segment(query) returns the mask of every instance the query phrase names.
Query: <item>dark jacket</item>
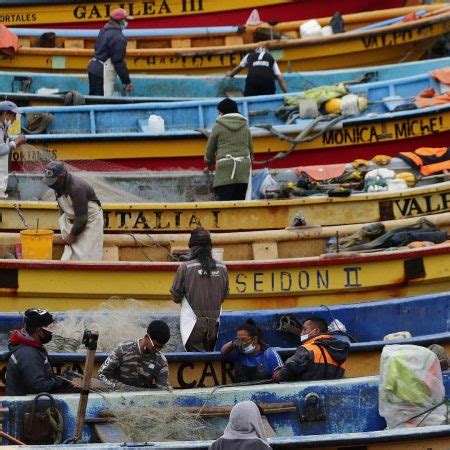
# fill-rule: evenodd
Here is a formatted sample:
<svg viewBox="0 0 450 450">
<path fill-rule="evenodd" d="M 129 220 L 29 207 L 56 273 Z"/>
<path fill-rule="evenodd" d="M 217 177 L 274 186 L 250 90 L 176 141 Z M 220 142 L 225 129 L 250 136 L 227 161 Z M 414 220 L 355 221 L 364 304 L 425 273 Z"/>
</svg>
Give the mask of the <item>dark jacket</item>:
<svg viewBox="0 0 450 450">
<path fill-rule="evenodd" d="M 97 197 L 95 192 L 88 182 L 81 178 L 73 175 L 69 173 L 67 176 L 66 182 L 62 192 L 56 194 L 56 200 L 62 195 L 68 195 L 72 201 L 75 217 L 71 231 L 71 235 L 78 236 L 84 229 L 88 221 L 88 205 L 89 201 L 97 203 L 101 208 L 101 203 Z"/>
<path fill-rule="evenodd" d="M 88 72 L 96 76 L 103 78 L 103 62 L 110 59 L 119 77 L 123 84 L 128 84 L 131 82 L 128 69 L 125 61 L 127 42 L 126 38 L 122 35 L 122 29 L 118 23 L 112 20 L 110 20 L 99 33 L 96 42 L 94 55 L 88 66 Z"/>
<path fill-rule="evenodd" d="M 9 348 L 11 354 L 7 365 L 6 378 L 6 395 L 19 395 L 35 394 L 43 392 L 53 393 L 57 391 L 66 384 L 63 379 L 59 379 L 54 377 L 51 365 L 48 360 L 48 355 L 43 345 L 36 341 L 23 329 L 14 331 L 10 337 Z"/>
<path fill-rule="evenodd" d="M 329 379 L 338 379 L 343 377 L 345 372 L 345 362 L 348 356 L 349 343 L 339 340 L 328 334 L 324 334 L 310 339 L 300 346 L 292 357 L 288 358 L 283 368 L 279 370 L 278 381 L 303 381 Z"/>
</svg>

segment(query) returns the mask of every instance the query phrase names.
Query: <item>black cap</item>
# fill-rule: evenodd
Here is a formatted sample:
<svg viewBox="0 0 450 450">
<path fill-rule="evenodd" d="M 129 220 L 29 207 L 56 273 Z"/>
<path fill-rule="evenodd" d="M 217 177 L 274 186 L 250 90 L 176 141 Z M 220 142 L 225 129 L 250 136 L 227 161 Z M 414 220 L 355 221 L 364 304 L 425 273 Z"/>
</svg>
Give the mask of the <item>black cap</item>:
<svg viewBox="0 0 450 450">
<path fill-rule="evenodd" d="M 222 113 L 223 114 L 238 113 L 238 107 L 236 102 L 229 98 L 224 98 L 217 106 L 218 111 Z"/>
<path fill-rule="evenodd" d="M 43 181 L 48 187 L 54 184 L 60 176 L 67 176 L 67 170 L 65 166 L 62 162 L 58 161 L 50 161 L 47 165 L 44 171 L 44 177 Z"/>
<path fill-rule="evenodd" d="M 25 328 L 43 328 L 52 331 L 50 325 L 54 324 L 54 319 L 51 313 L 46 310 L 37 308 L 31 308 L 26 310 L 24 314 L 25 318 Z"/>
</svg>

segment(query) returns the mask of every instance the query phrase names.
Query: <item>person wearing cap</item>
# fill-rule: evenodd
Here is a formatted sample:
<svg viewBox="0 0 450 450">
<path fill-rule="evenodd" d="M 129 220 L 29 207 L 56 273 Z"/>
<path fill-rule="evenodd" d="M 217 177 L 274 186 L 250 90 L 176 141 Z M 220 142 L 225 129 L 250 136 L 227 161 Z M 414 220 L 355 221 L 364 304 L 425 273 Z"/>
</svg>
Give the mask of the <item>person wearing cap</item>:
<svg viewBox="0 0 450 450">
<path fill-rule="evenodd" d="M 229 280 L 226 266 L 212 257 L 212 246 L 210 233 L 201 226 L 192 231 L 189 242 L 190 254 L 190 260 L 182 263 L 178 269 L 171 288 L 172 301 L 181 305 L 180 322 L 180 331 L 184 348 L 189 352 L 196 352 L 213 351 L 216 343 L 222 304 L 229 291 Z"/>
<path fill-rule="evenodd" d="M 57 201 L 61 214 L 59 218 L 59 223 L 62 237 L 66 245 L 61 260 L 88 261 L 101 261 L 103 254 L 103 213 L 100 202 L 97 197 L 93 188 L 83 179 L 68 172 L 64 164 L 58 161 L 52 161 L 46 165 L 43 182 L 55 191 Z"/>
<path fill-rule="evenodd" d="M 24 327 L 20 329 L 13 331 L 10 337 L 9 342 L 10 357 L 7 365 L 6 376 L 6 394 L 12 396 L 19 396 L 44 392 L 53 393 L 57 392 L 66 387 L 68 383 L 63 378 L 55 377 L 51 366 L 48 359 L 48 355 L 44 345 L 51 341 L 54 328 L 54 318 L 48 311 L 36 308 L 25 310 L 24 317 Z"/>
<path fill-rule="evenodd" d="M 133 19 L 124 8 L 119 8 L 112 11 L 108 22 L 99 33 L 96 41 L 94 54 L 88 65 L 89 91 L 89 95 L 106 96 L 112 96 L 114 91 L 114 83 L 118 75 L 127 92 L 130 92 L 133 88 L 125 60 L 126 54 L 127 40 L 121 31 L 128 26 L 128 21 Z"/>
<path fill-rule="evenodd" d="M 10 101 L 0 102 L 0 197 L 7 197 L 6 192 L 8 180 L 9 168 L 9 158 L 10 152 L 26 142 L 26 138 L 23 134 L 19 134 L 15 140 L 10 140 L 9 135 L 9 129 L 13 123 L 17 118 L 17 116 L 20 112 L 16 104 Z"/>
<path fill-rule="evenodd" d="M 237 67 L 231 71 L 227 73 L 227 77 L 232 77 L 243 70 L 244 68 L 248 68 L 248 72 L 245 85 L 244 96 L 272 95 L 276 92 L 275 80 L 277 80 L 283 92 L 288 93 L 288 88 L 277 63 L 265 47 L 259 47 L 252 52 L 246 54 Z"/>
<path fill-rule="evenodd" d="M 120 344 L 115 348 L 102 365 L 98 372 L 97 378 L 112 390 L 125 391 L 134 389 L 169 388 L 169 376 L 168 363 L 166 358 L 161 352 L 164 346 L 170 339 L 170 330 L 167 324 L 160 320 L 154 320 L 148 326 L 146 334 L 143 338 L 132 341 L 128 341 Z"/>
<path fill-rule="evenodd" d="M 229 98 L 225 98 L 217 106 L 219 116 L 208 139 L 204 160 L 206 165 L 205 172 L 212 171 L 214 163 L 216 167 L 214 179 L 214 191 L 219 201 L 251 199 L 251 197 L 247 192 L 251 174 L 251 167 L 253 159 L 253 147 L 252 138 L 247 119 L 239 113 L 237 103 Z"/>
</svg>

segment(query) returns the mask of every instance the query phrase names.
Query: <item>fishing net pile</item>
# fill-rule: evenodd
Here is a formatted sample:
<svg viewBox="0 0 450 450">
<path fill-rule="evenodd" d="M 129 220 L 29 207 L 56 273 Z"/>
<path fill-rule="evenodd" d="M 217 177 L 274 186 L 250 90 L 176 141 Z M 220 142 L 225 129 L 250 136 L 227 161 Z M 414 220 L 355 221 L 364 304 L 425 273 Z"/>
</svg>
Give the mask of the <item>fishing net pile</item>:
<svg viewBox="0 0 450 450">
<path fill-rule="evenodd" d="M 170 328 L 171 338 L 165 346 L 163 352 L 183 351 L 179 326 L 179 318 L 176 314 L 164 313 L 154 313 L 145 308 L 142 303 L 132 299 L 112 299 L 101 304 L 99 311 L 84 312 L 77 310 L 68 311 L 56 318 L 56 329 L 52 341 L 45 346 L 48 352 L 81 352 L 86 350 L 81 343 L 84 330 L 88 329 L 99 331 L 99 336 L 97 352 L 110 352 L 121 342 L 137 339 L 143 337 L 150 322 L 157 319 L 165 321 Z"/>
<path fill-rule="evenodd" d="M 108 411 L 109 415 L 115 418 L 126 432 L 126 433 L 134 442 L 153 441 L 176 441 L 181 440 L 192 441 L 214 439 L 217 434 L 212 426 L 206 421 L 195 413 L 183 410 L 171 405 L 164 405 L 164 407 L 158 408 L 148 408 L 142 409 L 138 408 L 112 409 Z"/>
</svg>

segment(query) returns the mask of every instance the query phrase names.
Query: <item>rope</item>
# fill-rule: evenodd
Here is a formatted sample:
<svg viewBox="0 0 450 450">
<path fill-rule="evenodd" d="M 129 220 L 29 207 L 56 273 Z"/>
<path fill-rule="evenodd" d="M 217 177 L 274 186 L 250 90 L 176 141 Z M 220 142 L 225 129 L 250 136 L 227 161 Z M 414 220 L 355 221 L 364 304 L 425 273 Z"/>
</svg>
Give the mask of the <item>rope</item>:
<svg viewBox="0 0 450 450">
<path fill-rule="evenodd" d="M 285 152 L 279 152 L 273 157 L 264 161 L 254 161 L 253 164 L 266 165 L 273 161 L 285 158 L 295 151 L 298 144 L 301 143 L 311 142 L 321 136 L 337 123 L 345 119 L 345 116 L 325 115 L 317 117 L 311 122 L 298 134 L 296 138 L 292 138 L 285 134 L 277 130 L 270 124 L 266 124 L 254 125 L 257 127 L 265 129 L 281 140 L 286 141 L 292 144 L 290 148 Z M 329 121 L 326 126 L 313 135 L 307 136 L 320 121 Z"/>
<path fill-rule="evenodd" d="M 49 419 L 49 424 L 55 435 L 53 444 L 60 444 L 62 441 L 63 428 L 64 424 L 63 418 L 60 412 L 56 407 L 52 409 L 50 406 L 45 412 Z M 54 412 L 56 415 L 56 419 L 53 415 Z"/>
</svg>

